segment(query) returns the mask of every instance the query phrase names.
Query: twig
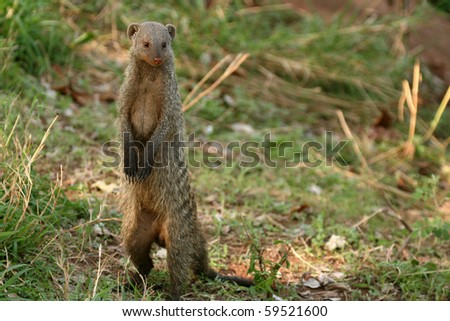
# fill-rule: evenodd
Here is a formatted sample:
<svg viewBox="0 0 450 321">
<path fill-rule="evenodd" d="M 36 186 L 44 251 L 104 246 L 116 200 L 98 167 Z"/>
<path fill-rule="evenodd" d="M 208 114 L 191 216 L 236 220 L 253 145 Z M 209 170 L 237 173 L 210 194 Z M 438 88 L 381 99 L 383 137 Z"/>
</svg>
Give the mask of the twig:
<svg viewBox="0 0 450 321">
<path fill-rule="evenodd" d="M 38 155 L 43 148 L 44 146 L 44 144 L 50 133 L 50 131 L 52 127 L 56 121 L 58 117 L 58 115 L 56 115 L 48 127 L 42 138 L 40 143 L 34 153 L 29 162 L 29 167 L 35 161 Z"/>
<path fill-rule="evenodd" d="M 7 139 L 3 147 L 5 150 L 8 145 L 11 138 L 14 132 L 20 118 L 20 115 L 18 115 L 13 126 Z M 6 121 L 5 123 L 7 123 Z"/>
<path fill-rule="evenodd" d="M 354 228 L 356 228 L 363 224 L 372 218 L 380 213 L 384 212 L 387 209 L 382 208 L 377 210 L 376 211 L 368 216 L 363 217 L 361 220 L 352 226 Z"/>
<path fill-rule="evenodd" d="M 364 24 L 360 25 L 356 25 L 339 29 L 335 31 L 337 35 L 344 35 L 353 33 L 368 32 L 372 32 L 376 33 L 391 29 L 396 29 L 404 23 L 404 20 L 400 20 L 393 22 L 391 26 L 387 26 L 386 24 L 382 24 L 368 25 Z M 297 42 L 298 43 L 304 45 L 317 39 L 323 36 L 325 34 L 324 30 L 319 32 L 311 33 L 301 37 Z"/>
<path fill-rule="evenodd" d="M 431 123 L 430 127 L 424 138 L 425 141 L 429 139 L 432 135 L 438 124 L 445 110 L 450 99 L 450 86 L 449 86 L 445 95 L 438 109 L 432 122 Z"/>
<path fill-rule="evenodd" d="M 398 251 L 396 255 L 396 259 L 399 259 L 400 256 L 403 251 L 407 246 L 410 243 L 411 239 L 411 235 L 412 234 L 408 235 L 406 239 L 403 242 Z"/>
<path fill-rule="evenodd" d="M 412 113 L 415 111 L 415 107 L 412 96 L 411 90 L 409 84 L 410 83 L 406 80 L 403 80 L 402 85 L 404 95 L 405 93 L 405 97 L 407 104 L 407 105 L 411 113 Z"/>
<path fill-rule="evenodd" d="M 401 222 L 408 231 L 408 232 L 412 233 L 413 231 L 413 230 L 409 224 L 401 217 L 400 216 L 395 214 L 390 211 L 384 211 L 383 213 L 394 218 L 395 218 Z"/>
<path fill-rule="evenodd" d="M 87 225 L 92 224 L 109 221 L 116 221 L 121 222 L 122 220 L 118 218 L 101 218 L 99 219 L 95 219 L 78 225 L 64 231 L 65 232 L 70 232 L 75 230 L 81 227 L 83 227 Z"/>
<path fill-rule="evenodd" d="M 450 143 L 450 137 L 446 138 L 443 142 L 443 147 L 445 150 Z"/>
<path fill-rule="evenodd" d="M 379 161 L 397 154 L 402 147 L 403 146 L 398 146 L 388 150 L 385 152 L 378 154 L 372 158 L 368 160 L 368 164 L 372 164 L 371 165 Z"/>
<path fill-rule="evenodd" d="M 413 158 L 415 149 L 414 142 L 414 133 L 416 129 L 417 113 L 417 106 L 414 105 L 414 103 L 408 81 L 404 79 L 403 83 L 403 91 L 405 92 L 406 102 L 408 106 L 411 116 L 409 122 L 409 128 L 408 139 L 405 143 L 403 147 L 403 154 L 408 158 Z"/>
<path fill-rule="evenodd" d="M 27 179 L 29 183 L 27 193 L 24 198 L 25 200 L 21 216 L 17 222 L 15 226 L 15 231 L 24 219 L 26 211 L 27 211 L 30 200 L 33 187 L 33 182 L 31 178 L 31 167 L 33 163 L 37 158 L 44 146 L 44 144 L 50 133 L 51 128 L 56 121 L 59 115 L 56 115 L 44 134 L 39 145 L 38 146 L 30 159 L 29 158 L 28 163 L 25 168 Z"/>
<path fill-rule="evenodd" d="M 398 117 L 399 121 L 403 123 L 404 121 L 404 105 L 406 100 L 405 93 L 402 91 L 398 104 Z"/>
<path fill-rule="evenodd" d="M 288 244 L 289 247 L 293 254 L 301 261 L 309 267 L 316 271 L 320 273 L 322 272 L 322 270 L 316 267 L 310 263 L 308 262 L 301 256 L 297 253 L 291 244 Z"/>
<path fill-rule="evenodd" d="M 183 111 L 185 111 L 197 103 L 201 99 L 209 94 L 215 89 L 228 77 L 239 68 L 239 67 L 249 56 L 248 52 L 244 54 L 240 53 L 233 60 L 228 67 L 220 77 L 210 86 L 190 101 L 190 102 L 183 106 Z"/>
<path fill-rule="evenodd" d="M 281 224 L 273 219 L 270 215 L 265 215 L 265 218 L 269 220 L 272 224 L 276 226 L 282 230 L 284 230 L 287 228 Z"/>
<path fill-rule="evenodd" d="M 391 262 L 392 260 L 392 253 L 395 246 L 396 248 L 396 244 L 394 243 L 387 249 L 386 254 L 386 260 L 387 262 Z"/>
<path fill-rule="evenodd" d="M 102 244 L 100 244 L 99 247 L 99 253 L 98 268 L 97 275 L 95 281 L 93 290 L 92 295 L 93 299 L 95 297 L 96 289 L 97 291 L 98 282 L 102 272 L 101 265 L 102 248 Z"/>
<path fill-rule="evenodd" d="M 367 184 L 375 188 L 380 190 L 389 192 L 397 196 L 407 200 L 411 198 L 411 195 L 398 189 L 395 187 L 378 182 L 372 174 L 370 177 L 364 176 L 360 174 L 354 173 L 344 169 L 338 166 L 333 166 L 329 168 L 334 172 L 338 172 L 340 173 L 348 178 L 356 179 L 365 184 Z M 320 159 L 321 155 L 317 152 L 313 151 L 314 155 Z M 322 172 L 318 172 L 319 176 Z"/>
<path fill-rule="evenodd" d="M 42 249 L 33 259 L 30 264 L 32 265 L 41 254 L 45 251 L 48 246 L 56 240 L 59 236 L 64 234 L 65 233 L 73 231 L 81 227 L 83 227 L 90 224 L 93 224 L 101 222 L 112 221 L 117 221 L 121 222 L 122 220 L 118 218 L 106 218 L 102 219 L 97 219 L 83 223 L 69 229 L 61 231 L 57 234 L 49 241 L 47 243 Z"/>
<path fill-rule="evenodd" d="M 417 61 L 414 66 L 413 73 L 412 93 L 413 104 L 414 104 L 416 110 L 417 112 L 418 104 L 418 94 L 419 90 L 420 72 L 420 63 Z"/>
<path fill-rule="evenodd" d="M 235 15 L 240 16 L 241 16 L 263 12 L 268 12 L 288 10 L 293 10 L 294 8 L 291 4 L 287 3 L 285 4 L 279 4 L 271 5 L 257 6 L 241 9 L 235 12 Z"/>
<path fill-rule="evenodd" d="M 443 269 L 439 270 L 425 271 L 423 271 L 403 274 L 403 276 L 409 276 L 425 274 L 432 274 L 437 273 L 450 272 L 450 269 Z"/>
<path fill-rule="evenodd" d="M 362 154 L 362 153 L 359 147 L 345 120 L 345 118 L 341 110 L 337 110 L 336 112 L 340 123 L 343 130 L 347 138 L 351 140 L 352 141 L 352 145 L 354 150 L 361 162 L 364 168 L 367 168 L 368 166 L 367 162 Z"/>
<path fill-rule="evenodd" d="M 69 267 L 68 263 L 64 264 L 64 252 L 61 246 L 60 247 L 61 256 L 56 259 L 56 265 L 63 271 L 64 277 L 64 285 L 60 285 L 60 286 L 63 290 L 63 296 L 65 300 L 69 300 L 69 288 L 70 278 Z"/>
<path fill-rule="evenodd" d="M 407 104 L 411 114 L 409 126 L 409 130 L 408 139 L 405 143 L 403 153 L 407 158 L 412 159 L 415 151 L 414 141 L 414 137 L 417 118 L 418 100 L 418 89 L 420 74 L 420 66 L 417 61 L 414 67 L 413 82 L 413 86 L 412 93 L 407 79 L 402 82 L 403 90 L 405 94 Z"/>
<path fill-rule="evenodd" d="M 223 58 L 212 68 L 209 71 L 197 84 L 186 97 L 183 102 L 183 106 L 185 106 L 194 95 L 197 91 L 212 75 L 213 74 L 226 62 L 228 62 L 231 56 L 229 55 L 228 55 Z"/>
</svg>

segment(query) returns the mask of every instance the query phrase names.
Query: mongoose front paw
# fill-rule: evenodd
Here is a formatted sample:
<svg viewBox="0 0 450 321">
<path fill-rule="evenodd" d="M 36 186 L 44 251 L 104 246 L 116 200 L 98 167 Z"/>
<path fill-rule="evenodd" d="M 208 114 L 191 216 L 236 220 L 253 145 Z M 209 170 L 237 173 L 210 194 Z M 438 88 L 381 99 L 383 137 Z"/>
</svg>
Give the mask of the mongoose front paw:
<svg viewBox="0 0 450 321">
<path fill-rule="evenodd" d="M 138 173 L 138 158 L 135 150 L 131 149 L 131 151 L 129 147 L 126 143 L 125 145 L 124 156 L 124 172 L 126 176 L 127 181 L 132 183 L 136 181 Z"/>
<path fill-rule="evenodd" d="M 131 167 L 126 167 L 124 168 L 124 172 L 126 176 L 127 181 L 131 183 L 133 183 L 137 180 L 138 172 L 137 168 L 133 166 L 129 166 Z"/>
<path fill-rule="evenodd" d="M 131 162 L 131 163 L 124 167 L 124 172 L 126 176 L 127 181 L 131 183 L 133 183 L 137 181 L 138 179 L 139 170 L 136 162 Z"/>
</svg>

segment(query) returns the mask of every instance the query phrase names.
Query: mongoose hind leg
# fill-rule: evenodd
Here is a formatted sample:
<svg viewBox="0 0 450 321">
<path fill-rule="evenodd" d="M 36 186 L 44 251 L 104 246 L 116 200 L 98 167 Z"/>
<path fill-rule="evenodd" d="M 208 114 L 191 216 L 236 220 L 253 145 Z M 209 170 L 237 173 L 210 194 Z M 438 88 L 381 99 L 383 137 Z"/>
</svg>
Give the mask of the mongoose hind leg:
<svg viewBox="0 0 450 321">
<path fill-rule="evenodd" d="M 123 228 L 123 240 L 125 249 L 138 273 L 131 273 L 130 278 L 132 283 L 139 284 L 145 282 L 146 278 L 154 266 L 150 254 L 150 250 L 155 237 L 152 233 L 152 227 L 153 220 L 144 220 L 141 218 L 149 217 L 146 212 L 141 212 L 138 217 L 140 218 L 139 222 L 135 222 L 129 223 L 124 217 Z"/>
<path fill-rule="evenodd" d="M 127 250 L 130 256 L 131 261 L 137 270 L 137 272 L 130 273 L 129 277 L 131 285 L 140 285 L 145 284 L 148 275 L 152 269 L 154 265 L 152 260 L 150 256 L 150 246 L 144 246 L 140 248 L 134 247 Z"/>
</svg>

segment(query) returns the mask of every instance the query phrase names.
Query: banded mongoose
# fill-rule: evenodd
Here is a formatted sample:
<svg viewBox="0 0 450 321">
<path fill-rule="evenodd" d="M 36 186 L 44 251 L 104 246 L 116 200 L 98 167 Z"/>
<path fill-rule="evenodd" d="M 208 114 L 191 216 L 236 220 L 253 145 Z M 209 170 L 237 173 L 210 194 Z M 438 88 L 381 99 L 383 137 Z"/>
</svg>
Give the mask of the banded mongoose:
<svg viewBox="0 0 450 321">
<path fill-rule="evenodd" d="M 150 251 L 153 242 L 167 248 L 167 264 L 170 276 L 172 299 L 178 300 L 182 294 L 191 272 L 211 278 L 232 281 L 240 285 L 252 286 L 254 282 L 250 279 L 232 276 L 224 276 L 209 268 L 206 241 L 202 233 L 197 217 L 196 202 L 190 188 L 190 182 L 183 149 L 165 143 L 181 142 L 185 136 L 185 127 L 178 90 L 174 64 L 174 55 L 171 45 L 176 33 L 175 27 L 170 24 L 165 26 L 155 22 L 146 22 L 139 24 L 130 24 L 127 31 L 128 36 L 131 40 L 130 59 L 118 100 L 122 138 L 122 146 L 124 175 L 122 181 L 121 209 L 123 213 L 122 238 L 125 250 L 139 273 L 131 276 L 131 280 L 138 282 L 146 278 L 153 266 Z M 166 166 L 155 166 L 161 164 Z"/>
</svg>

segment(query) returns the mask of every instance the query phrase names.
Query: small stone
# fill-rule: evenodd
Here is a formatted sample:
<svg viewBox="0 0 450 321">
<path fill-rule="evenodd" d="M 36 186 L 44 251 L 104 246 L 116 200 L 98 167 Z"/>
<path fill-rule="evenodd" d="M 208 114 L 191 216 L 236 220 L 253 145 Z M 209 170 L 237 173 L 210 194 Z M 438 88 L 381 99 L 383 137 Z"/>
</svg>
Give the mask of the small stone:
<svg viewBox="0 0 450 321">
<path fill-rule="evenodd" d="M 255 131 L 253 127 L 250 125 L 243 123 L 235 123 L 231 125 L 232 130 L 236 132 L 252 135 L 250 134 L 254 134 Z"/>
<path fill-rule="evenodd" d="M 322 191 L 322 188 L 315 184 L 313 184 L 308 187 L 308 191 L 312 193 L 313 194 L 317 195 L 321 195 Z"/>
<path fill-rule="evenodd" d="M 330 250 L 328 251 L 333 251 L 336 249 L 344 248 L 347 243 L 347 242 L 344 237 L 336 235 L 332 235 L 328 241 L 325 245 L 325 249 Z"/>
<path fill-rule="evenodd" d="M 316 279 L 312 277 L 311 277 L 306 280 L 302 280 L 303 285 L 309 288 L 315 289 L 320 287 L 321 286 L 320 282 Z"/>
</svg>

